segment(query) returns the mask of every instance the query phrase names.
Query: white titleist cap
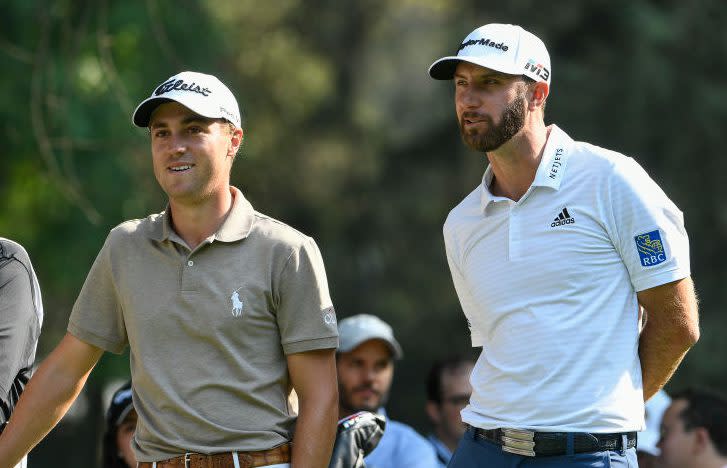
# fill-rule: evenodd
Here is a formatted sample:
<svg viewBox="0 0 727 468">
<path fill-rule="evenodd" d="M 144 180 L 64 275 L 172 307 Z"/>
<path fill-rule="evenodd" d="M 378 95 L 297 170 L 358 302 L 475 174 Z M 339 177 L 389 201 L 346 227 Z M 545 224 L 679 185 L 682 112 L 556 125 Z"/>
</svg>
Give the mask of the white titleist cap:
<svg viewBox="0 0 727 468">
<path fill-rule="evenodd" d="M 549 54 L 543 42 L 536 36 L 517 25 L 492 23 L 479 27 L 467 36 L 459 47 L 457 55 L 444 57 L 434 62 L 429 69 L 429 73 L 432 78 L 440 80 L 452 80 L 456 68 L 459 62 L 464 61 L 504 73 L 514 75 L 524 75 L 537 81 L 541 81 L 550 85 L 551 79 L 551 67 Z"/>
<path fill-rule="evenodd" d="M 232 92 L 219 79 L 212 75 L 188 71 L 184 71 L 169 78 L 160 84 L 152 91 L 151 96 L 140 103 L 133 114 L 132 119 L 134 125 L 141 127 L 148 127 L 151 115 L 158 106 L 166 102 L 175 101 L 183 105 L 201 116 L 211 118 L 223 118 L 241 129 L 241 120 L 238 104 Z"/>
</svg>

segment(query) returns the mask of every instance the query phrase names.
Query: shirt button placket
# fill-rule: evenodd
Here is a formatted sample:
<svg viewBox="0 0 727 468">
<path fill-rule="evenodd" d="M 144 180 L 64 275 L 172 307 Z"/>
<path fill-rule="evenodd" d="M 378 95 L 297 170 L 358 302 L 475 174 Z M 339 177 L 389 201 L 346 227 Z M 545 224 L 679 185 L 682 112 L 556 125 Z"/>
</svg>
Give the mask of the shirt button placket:
<svg viewBox="0 0 727 468">
<path fill-rule="evenodd" d="M 509 230 L 509 244 L 508 246 L 510 259 L 513 260 L 520 258 L 520 237 L 519 214 L 518 206 L 514 203 L 510 201 Z"/>
</svg>

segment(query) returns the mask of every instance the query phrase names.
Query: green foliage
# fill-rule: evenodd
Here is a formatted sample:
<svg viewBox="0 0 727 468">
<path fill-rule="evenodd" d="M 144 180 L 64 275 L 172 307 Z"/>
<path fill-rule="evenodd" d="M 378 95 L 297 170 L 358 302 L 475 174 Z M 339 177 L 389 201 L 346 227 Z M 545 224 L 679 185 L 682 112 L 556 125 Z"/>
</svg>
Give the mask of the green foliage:
<svg viewBox="0 0 727 468">
<path fill-rule="evenodd" d="M 426 69 L 435 58 L 453 52 L 466 34 L 479 25 L 494 21 L 519 23 L 543 37 L 553 57 L 553 84 L 546 117 L 576 137 L 635 156 L 683 209 L 692 241 L 693 272 L 702 299 L 703 337 L 672 382 L 674 388 L 693 380 L 724 386 L 722 331 L 726 325 L 720 309 L 727 301 L 725 256 L 718 240 L 727 236 L 725 160 L 720 153 L 727 112 L 725 23 L 727 10 L 720 0 L 672 1 L 513 1 L 496 3 L 467 0 L 386 1 L 274 0 L 263 4 L 251 0 L 110 2 L 33 2 L 10 0 L 0 20 L 0 132 L 4 142 L 0 180 L 0 234 L 23 242 L 32 256 L 42 284 L 47 313 L 40 353 L 45 355 L 63 335 L 73 301 L 108 230 L 123 220 L 162 210 L 165 200 L 152 175 L 147 135 L 129 123 L 132 110 L 157 82 L 184 68 L 217 74 L 236 92 L 244 114 L 246 139 L 232 176 L 258 210 L 280 219 L 317 238 L 326 262 L 333 299 L 340 317 L 365 312 L 380 315 L 394 326 L 407 354 L 398 369 L 389 412 L 424 429 L 423 382 L 430 362 L 450 352 L 470 353 L 468 334 L 445 262 L 440 228 L 449 210 L 479 183 L 486 161 L 462 147 L 454 118 L 451 84 L 429 80 Z M 88 387 L 97 396 L 106 380 L 127 375 L 126 357 L 104 357 Z M 51 466 L 53 435 L 41 448 L 32 466 Z M 94 424 L 79 443 L 92 458 L 91 441 L 100 428 Z M 91 466 L 87 457 L 74 466 Z"/>
</svg>

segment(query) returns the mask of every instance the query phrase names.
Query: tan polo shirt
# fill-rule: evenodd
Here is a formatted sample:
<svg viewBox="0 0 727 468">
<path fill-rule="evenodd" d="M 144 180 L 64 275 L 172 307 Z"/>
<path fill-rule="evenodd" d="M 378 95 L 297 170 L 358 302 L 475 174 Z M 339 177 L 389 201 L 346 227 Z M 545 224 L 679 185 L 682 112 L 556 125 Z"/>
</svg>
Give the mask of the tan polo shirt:
<svg viewBox="0 0 727 468">
<path fill-rule="evenodd" d="M 188 451 L 206 453 L 268 449 L 291 440 L 296 414 L 288 405 L 291 388 L 286 362 L 286 354 L 338 347 L 337 327 L 321 255 L 313 240 L 288 226 L 255 211 L 239 190 L 233 187 L 233 207 L 218 231 L 192 251 L 171 228 L 168 210 L 141 220 L 127 221 L 112 230 L 94 263 L 72 311 L 67 331 L 82 340 L 118 354 L 129 344 L 134 402 L 139 418 L 134 444 L 139 461 L 159 461 Z"/>
</svg>

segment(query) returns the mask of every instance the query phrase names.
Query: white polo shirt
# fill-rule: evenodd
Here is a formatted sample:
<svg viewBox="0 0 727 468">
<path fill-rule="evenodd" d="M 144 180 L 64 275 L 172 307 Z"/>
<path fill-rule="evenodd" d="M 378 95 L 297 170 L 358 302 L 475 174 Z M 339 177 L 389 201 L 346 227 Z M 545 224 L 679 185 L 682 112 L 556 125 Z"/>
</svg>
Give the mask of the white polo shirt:
<svg viewBox="0 0 727 468">
<path fill-rule="evenodd" d="M 444 226 L 445 246 L 454 284 L 470 327 L 473 346 L 484 347 L 471 376 L 473 391 L 470 404 L 462 411 L 463 421 L 481 428 L 517 427 L 543 431 L 619 432 L 643 429 L 644 413 L 640 364 L 638 356 L 638 308 L 636 292 L 686 277 L 690 275 L 688 241 L 681 212 L 633 159 L 583 142 L 576 142 L 553 124 L 533 184 L 518 202 L 492 195 L 488 189 L 493 176 L 491 166 L 486 169 L 482 184 L 451 211 Z"/>
</svg>

